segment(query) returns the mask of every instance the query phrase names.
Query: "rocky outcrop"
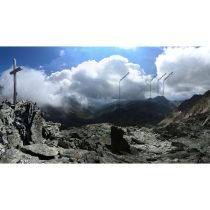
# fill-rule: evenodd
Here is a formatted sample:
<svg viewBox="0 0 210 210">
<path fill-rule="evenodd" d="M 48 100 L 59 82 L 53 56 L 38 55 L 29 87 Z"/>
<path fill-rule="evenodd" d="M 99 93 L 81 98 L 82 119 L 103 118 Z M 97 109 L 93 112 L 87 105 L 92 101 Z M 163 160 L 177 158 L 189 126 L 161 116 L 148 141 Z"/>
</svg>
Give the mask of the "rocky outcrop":
<svg viewBox="0 0 210 210">
<path fill-rule="evenodd" d="M 48 122 L 44 119 L 42 114 L 40 110 L 36 104 L 31 102 L 26 101 L 22 101 L 18 103 L 14 107 L 10 102 L 6 101 L 0 105 L 0 142 L 4 145 L 9 145 L 15 147 L 37 143 L 44 143 L 47 139 L 52 138 L 56 138 L 59 134 L 59 124 Z"/>
</svg>

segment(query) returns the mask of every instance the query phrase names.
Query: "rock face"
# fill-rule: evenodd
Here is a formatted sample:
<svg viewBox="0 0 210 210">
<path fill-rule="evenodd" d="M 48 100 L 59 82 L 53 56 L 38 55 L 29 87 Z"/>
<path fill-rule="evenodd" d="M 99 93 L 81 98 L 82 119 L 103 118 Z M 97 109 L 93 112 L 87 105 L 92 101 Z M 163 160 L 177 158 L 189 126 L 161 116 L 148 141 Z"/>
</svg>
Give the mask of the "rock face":
<svg viewBox="0 0 210 210">
<path fill-rule="evenodd" d="M 9 102 L 5 100 L 0 106 L 0 143 L 4 144 L 8 144 L 14 147 L 33 144 L 34 143 L 44 143 L 47 138 L 55 137 L 59 132 L 59 124 L 53 123 L 48 122 L 44 119 L 40 110 L 35 103 L 24 101 L 17 103 L 15 107 Z"/>
<path fill-rule="evenodd" d="M 18 102 L 15 107 L 8 101 L 4 101 L 0 106 L 0 144 L 5 148 L 11 148 L 11 150 L 4 149 L 6 155 L 0 160 L 2 160 L 10 154 L 12 158 L 15 153 L 17 157 L 22 155 L 22 150 L 27 150 L 27 144 L 30 150 L 36 150 L 38 154 L 47 156 L 47 148 L 46 150 L 47 145 L 43 144 L 48 140 L 46 139 L 51 139 L 56 138 L 59 134 L 59 124 L 48 122 L 44 119 L 42 114 L 40 110 L 36 104 L 28 101 L 24 101 Z M 38 157 L 33 157 L 28 161 L 34 162 L 34 160 L 39 160 Z M 25 154 L 24 158 L 30 156 L 29 154 Z M 10 160 L 7 161 L 10 162 Z"/>
</svg>

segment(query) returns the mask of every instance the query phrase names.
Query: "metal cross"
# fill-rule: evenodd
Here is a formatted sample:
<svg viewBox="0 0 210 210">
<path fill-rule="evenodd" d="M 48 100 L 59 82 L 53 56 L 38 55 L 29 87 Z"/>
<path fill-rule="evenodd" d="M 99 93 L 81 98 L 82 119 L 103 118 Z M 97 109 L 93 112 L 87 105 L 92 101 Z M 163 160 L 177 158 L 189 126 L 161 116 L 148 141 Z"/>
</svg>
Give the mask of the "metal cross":
<svg viewBox="0 0 210 210">
<path fill-rule="evenodd" d="M 18 67 L 16 67 L 16 60 L 14 57 L 13 62 L 13 71 L 10 72 L 11 75 L 14 75 L 14 86 L 13 99 L 13 103 L 15 106 L 16 102 L 17 95 L 16 88 L 16 73 L 22 70 L 22 68 Z"/>
</svg>

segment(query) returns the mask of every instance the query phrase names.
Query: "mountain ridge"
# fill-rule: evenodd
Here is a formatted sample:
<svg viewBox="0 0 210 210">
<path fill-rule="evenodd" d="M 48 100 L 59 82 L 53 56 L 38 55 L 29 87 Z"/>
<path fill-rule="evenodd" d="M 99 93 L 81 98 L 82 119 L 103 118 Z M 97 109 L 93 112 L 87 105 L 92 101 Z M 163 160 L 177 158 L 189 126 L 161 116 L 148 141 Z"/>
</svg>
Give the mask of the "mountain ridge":
<svg viewBox="0 0 210 210">
<path fill-rule="evenodd" d="M 166 99 L 165 97 L 160 96 L 150 99 L 142 100 L 138 100 L 122 101 L 120 109 L 119 108 L 119 104 L 118 102 L 107 104 L 103 107 L 99 108 L 94 112 L 89 111 L 88 108 L 81 109 L 81 114 L 76 106 L 73 112 L 70 108 L 67 112 L 60 109 L 55 108 L 51 107 L 45 107 L 43 110 L 49 120 L 56 122 L 57 121 L 63 124 L 64 127 L 86 125 L 84 124 L 105 123 L 111 123 L 125 125 L 137 125 L 155 124 L 162 120 L 166 116 L 170 113 L 175 109 L 175 105 Z"/>
</svg>

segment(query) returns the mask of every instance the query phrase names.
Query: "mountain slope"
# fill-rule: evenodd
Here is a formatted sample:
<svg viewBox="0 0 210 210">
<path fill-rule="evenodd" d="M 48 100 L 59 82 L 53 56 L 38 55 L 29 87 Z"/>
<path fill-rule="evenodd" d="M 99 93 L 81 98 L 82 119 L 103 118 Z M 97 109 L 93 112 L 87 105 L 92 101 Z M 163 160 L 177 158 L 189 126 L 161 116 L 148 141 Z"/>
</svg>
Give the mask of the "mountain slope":
<svg viewBox="0 0 210 210">
<path fill-rule="evenodd" d="M 148 124 L 153 125 L 159 122 L 160 121 L 170 113 L 174 110 L 175 106 L 169 102 L 166 98 L 162 97 L 157 97 L 153 99 L 144 100 L 140 101 L 130 101 L 121 105 L 121 109 L 120 110 L 113 106 L 113 105 L 109 107 L 109 112 L 106 107 L 106 113 L 104 110 L 100 110 L 100 112 L 95 114 L 95 120 L 97 123 L 106 122 L 118 124 L 123 125 L 144 125 Z"/>
<path fill-rule="evenodd" d="M 166 126 L 170 124 L 177 123 L 196 123 L 198 124 L 199 123 L 203 125 L 205 122 L 206 124 L 210 115 L 210 90 L 208 91 L 202 95 L 195 95 L 193 96 L 189 99 L 180 104 L 180 106 L 178 106 L 177 111 L 176 111 L 162 121 L 161 120 L 160 125 L 164 125 Z"/>
</svg>

